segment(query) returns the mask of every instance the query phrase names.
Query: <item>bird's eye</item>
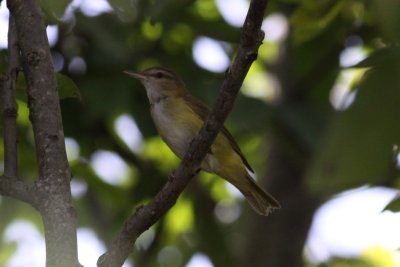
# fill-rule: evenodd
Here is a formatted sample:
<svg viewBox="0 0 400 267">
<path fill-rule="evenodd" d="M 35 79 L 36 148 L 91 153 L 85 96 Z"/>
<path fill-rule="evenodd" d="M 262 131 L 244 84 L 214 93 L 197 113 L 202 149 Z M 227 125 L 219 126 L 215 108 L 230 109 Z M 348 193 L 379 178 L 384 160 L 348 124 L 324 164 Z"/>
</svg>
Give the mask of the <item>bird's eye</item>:
<svg viewBox="0 0 400 267">
<path fill-rule="evenodd" d="M 155 77 L 159 79 L 163 77 L 163 73 L 159 72 L 158 71 L 155 75 Z"/>
</svg>

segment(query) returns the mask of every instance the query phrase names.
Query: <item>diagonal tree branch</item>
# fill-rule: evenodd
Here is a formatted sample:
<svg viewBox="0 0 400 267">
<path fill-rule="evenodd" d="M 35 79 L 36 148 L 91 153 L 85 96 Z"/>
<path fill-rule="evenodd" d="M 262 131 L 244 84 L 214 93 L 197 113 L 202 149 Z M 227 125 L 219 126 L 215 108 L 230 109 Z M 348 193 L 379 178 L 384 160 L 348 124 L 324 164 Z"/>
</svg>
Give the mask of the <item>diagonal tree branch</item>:
<svg viewBox="0 0 400 267">
<path fill-rule="evenodd" d="M 39 171 L 39 178 L 35 185 L 35 197 L 37 201 L 37 206 L 42 216 L 45 230 L 46 252 L 46 266 L 69 267 L 80 266 L 77 257 L 77 245 L 75 212 L 72 206 L 72 199 L 70 189 L 70 182 L 71 176 L 66 155 L 63 129 L 57 87 L 51 55 L 46 33 L 46 26 L 36 0 L 6 0 L 11 15 L 14 19 L 17 31 L 18 41 L 21 53 L 22 64 L 27 81 L 28 103 L 30 113 L 29 117 L 33 127 Z"/>
<path fill-rule="evenodd" d="M 160 219 L 175 203 L 179 196 L 195 174 L 218 133 L 223 126 L 223 124 L 233 106 L 234 101 L 240 89 L 244 79 L 252 63 L 257 57 L 259 47 L 263 41 L 264 33 L 260 30 L 265 10 L 267 4 L 267 0 L 252 0 L 242 30 L 241 35 L 240 46 L 236 57 L 227 73 L 219 96 L 210 114 L 200 132 L 193 140 L 180 165 L 168 181 L 151 202 L 144 206 L 138 208 L 134 214 L 125 222 L 123 228 L 117 237 L 110 245 L 107 252 L 100 257 L 97 264 L 100 267 L 112 267 L 121 266 L 125 260 L 132 251 L 137 238 L 145 231 Z"/>
</svg>

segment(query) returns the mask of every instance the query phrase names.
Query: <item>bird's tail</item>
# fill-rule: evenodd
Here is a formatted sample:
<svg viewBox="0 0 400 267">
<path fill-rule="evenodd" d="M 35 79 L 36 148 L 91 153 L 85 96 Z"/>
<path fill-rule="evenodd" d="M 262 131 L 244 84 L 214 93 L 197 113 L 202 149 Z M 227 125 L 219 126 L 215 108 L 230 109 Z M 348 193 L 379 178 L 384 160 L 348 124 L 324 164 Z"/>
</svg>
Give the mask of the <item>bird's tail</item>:
<svg viewBox="0 0 400 267">
<path fill-rule="evenodd" d="M 247 175 L 246 184 L 244 187 L 243 184 L 238 188 L 242 193 L 252 208 L 258 213 L 265 216 L 272 212 L 274 209 L 278 209 L 281 207 L 278 201 L 268 193 L 263 190 L 254 180 L 254 179 Z"/>
</svg>

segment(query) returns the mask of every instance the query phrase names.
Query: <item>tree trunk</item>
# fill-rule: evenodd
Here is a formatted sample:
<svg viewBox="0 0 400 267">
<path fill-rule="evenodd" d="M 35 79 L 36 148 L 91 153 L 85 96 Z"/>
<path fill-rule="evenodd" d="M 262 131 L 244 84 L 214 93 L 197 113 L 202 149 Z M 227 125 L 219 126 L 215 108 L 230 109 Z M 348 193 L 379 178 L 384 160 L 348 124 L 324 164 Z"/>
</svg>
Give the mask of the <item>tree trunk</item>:
<svg viewBox="0 0 400 267">
<path fill-rule="evenodd" d="M 272 139 L 269 151 L 269 156 L 267 164 L 268 172 L 266 176 L 270 178 L 271 184 L 266 188 L 281 202 L 282 208 L 275 213 L 265 218 L 258 217 L 254 215 L 250 216 L 246 229 L 245 239 L 243 247 L 243 254 L 240 266 L 252 266 L 257 267 L 261 266 L 282 267 L 290 266 L 293 267 L 300 267 L 304 266 L 303 259 L 303 249 L 312 220 L 313 215 L 318 205 L 318 201 L 307 192 L 307 188 L 304 184 L 304 176 L 305 164 L 298 160 L 300 157 L 290 153 L 291 149 L 287 149 L 287 143 L 277 134 Z"/>
<path fill-rule="evenodd" d="M 35 185 L 35 201 L 34 206 L 40 211 L 44 223 L 46 246 L 46 266 L 53 267 L 64 267 L 79 266 L 77 255 L 76 220 L 71 198 L 70 187 L 71 175 L 66 155 L 62 122 L 54 70 L 46 33 L 46 26 L 40 9 L 35 0 L 8 0 L 7 4 L 16 26 L 19 46 L 21 51 L 23 69 L 27 80 L 29 115 L 33 127 L 36 149 L 36 154 L 39 167 L 39 178 Z"/>
</svg>

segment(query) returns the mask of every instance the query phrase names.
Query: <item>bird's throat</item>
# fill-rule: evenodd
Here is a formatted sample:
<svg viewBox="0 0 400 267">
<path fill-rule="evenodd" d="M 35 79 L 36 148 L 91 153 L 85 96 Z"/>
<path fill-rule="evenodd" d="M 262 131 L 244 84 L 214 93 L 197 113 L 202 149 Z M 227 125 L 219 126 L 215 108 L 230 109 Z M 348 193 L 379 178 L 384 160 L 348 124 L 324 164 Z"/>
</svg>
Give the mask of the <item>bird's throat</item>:
<svg viewBox="0 0 400 267">
<path fill-rule="evenodd" d="M 198 132 L 203 124 L 203 122 L 199 117 L 190 107 L 183 97 L 169 96 L 163 99 L 159 98 L 158 102 L 154 102 L 152 105 L 151 112 L 153 119 L 159 134 L 162 138 L 178 157 L 183 157 L 183 155 L 186 151 L 191 140 Z"/>
</svg>

